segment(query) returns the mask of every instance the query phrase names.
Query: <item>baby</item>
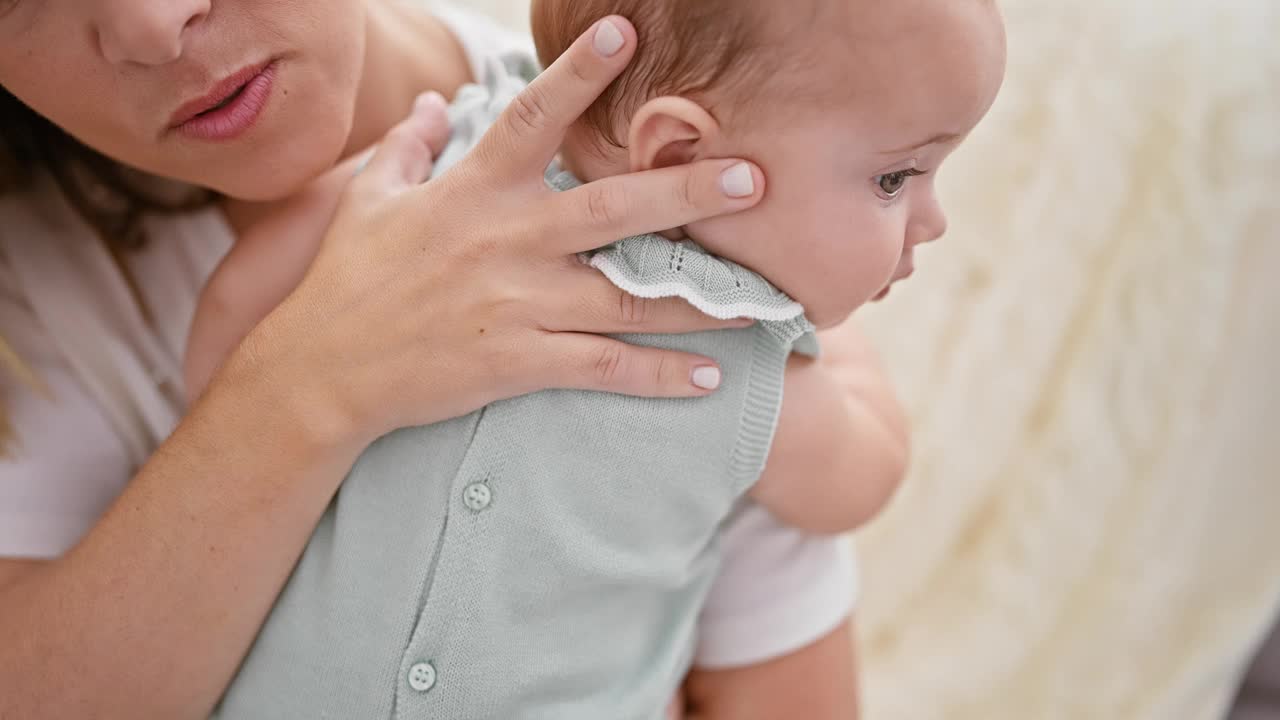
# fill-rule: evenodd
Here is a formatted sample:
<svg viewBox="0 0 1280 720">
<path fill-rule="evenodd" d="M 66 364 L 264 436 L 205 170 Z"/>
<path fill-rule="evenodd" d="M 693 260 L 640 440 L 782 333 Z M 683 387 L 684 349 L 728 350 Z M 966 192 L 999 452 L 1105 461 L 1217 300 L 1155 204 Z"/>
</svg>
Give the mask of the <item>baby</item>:
<svg viewBox="0 0 1280 720">
<path fill-rule="evenodd" d="M 826 372 L 812 331 L 834 326 L 912 272 L 915 246 L 941 236 L 946 225 L 933 191 L 933 174 L 990 108 L 1004 73 L 1003 29 L 992 0 L 800 0 L 783 4 L 753 0 L 534 0 L 533 25 L 541 61 L 551 63 L 602 15 L 621 14 L 636 24 L 641 45 L 631 66 L 571 131 L 547 182 L 560 191 L 607 176 L 717 157 L 746 157 L 761 165 L 769 186 L 757 209 L 653 236 L 624 239 L 585 258 L 620 287 L 643 297 L 679 295 L 710 314 L 756 318 L 753 328 L 630 340 L 706 354 L 722 362 L 725 380 L 715 396 L 695 401 L 654 401 L 562 390 L 494 404 L 469 417 L 387 436 L 362 456 L 320 527 L 247 661 L 261 675 L 288 674 L 317 626 L 369 633 L 368 658 L 348 658 L 353 667 L 376 665 L 394 652 L 397 708 L 431 717 L 641 718 L 658 716 L 691 664 L 695 623 L 720 561 L 719 533 L 755 503 L 790 526 L 824 534 L 854 529 L 878 509 L 883 495 L 869 488 L 901 448 L 876 444 L 883 429 L 875 407 L 850 401 Z M 202 300 L 188 361 L 193 393 L 243 332 L 271 309 L 262 299 L 237 305 L 224 269 L 270 266 L 236 260 L 259 246 L 250 233 L 233 252 Z M 514 62 L 463 93 L 453 111 L 460 131 L 437 167 L 444 173 L 525 81 Z M 717 683 L 699 699 L 707 716 L 747 717 L 740 698 L 765 691 L 770 678 L 744 673 L 743 684 Z M 278 301 L 298 282 L 318 236 L 273 277 L 252 279 Z M 402 549 L 371 568 L 347 562 L 364 542 Z M 370 623 L 368 615 L 404 616 L 410 624 Z M 422 498 L 423 488 L 442 488 L 439 498 Z"/>
</svg>

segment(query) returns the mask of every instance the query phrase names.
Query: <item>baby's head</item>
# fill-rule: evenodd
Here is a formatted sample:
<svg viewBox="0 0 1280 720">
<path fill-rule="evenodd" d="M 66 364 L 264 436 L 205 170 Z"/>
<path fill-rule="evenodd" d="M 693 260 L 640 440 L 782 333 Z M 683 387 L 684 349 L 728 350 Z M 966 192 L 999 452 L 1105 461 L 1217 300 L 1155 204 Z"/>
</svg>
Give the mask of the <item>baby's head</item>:
<svg viewBox="0 0 1280 720">
<path fill-rule="evenodd" d="M 626 17 L 637 27 L 640 45 L 631 65 L 571 131 L 562 153 L 568 167 L 585 180 L 710 158 L 739 157 L 759 163 L 768 181 L 765 199 L 754 210 L 690 225 L 685 232 L 713 252 L 728 255 L 760 273 L 804 305 L 811 320 L 820 327 L 832 326 L 912 272 L 914 247 L 942 236 L 946 222 L 933 190 L 937 168 L 987 112 L 1003 79 L 1005 56 L 1003 26 L 993 0 L 533 0 L 533 25 L 541 62 L 549 65 L 596 20 L 612 13 Z"/>
</svg>

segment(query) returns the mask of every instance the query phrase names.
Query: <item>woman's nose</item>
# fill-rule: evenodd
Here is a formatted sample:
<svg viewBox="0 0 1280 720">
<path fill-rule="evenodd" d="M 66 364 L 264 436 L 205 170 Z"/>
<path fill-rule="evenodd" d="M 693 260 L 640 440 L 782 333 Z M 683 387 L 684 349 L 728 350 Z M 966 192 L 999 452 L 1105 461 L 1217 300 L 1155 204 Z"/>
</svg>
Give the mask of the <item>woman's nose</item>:
<svg viewBox="0 0 1280 720">
<path fill-rule="evenodd" d="M 184 42 L 190 28 L 199 23 L 209 12 L 211 0 L 108 0 L 102 3 L 102 12 L 96 28 L 101 53 L 106 60 L 114 64 L 159 65 L 174 61 L 182 55 Z"/>
</svg>

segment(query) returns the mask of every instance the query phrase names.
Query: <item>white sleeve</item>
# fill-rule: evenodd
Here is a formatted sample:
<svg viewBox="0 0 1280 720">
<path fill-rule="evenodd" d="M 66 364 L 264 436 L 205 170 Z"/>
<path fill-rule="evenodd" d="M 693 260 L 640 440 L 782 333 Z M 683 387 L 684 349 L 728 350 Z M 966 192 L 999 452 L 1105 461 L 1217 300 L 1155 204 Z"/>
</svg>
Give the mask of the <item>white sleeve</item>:
<svg viewBox="0 0 1280 720">
<path fill-rule="evenodd" d="M 0 281 L 0 336 L 30 368 L 48 392 L 39 392 L 17 378 L 8 367 L 0 363 L 0 401 L 15 434 L 0 455 L 0 558 L 54 558 L 64 553 L 77 542 L 124 487 L 131 474 L 127 451 L 104 414 L 72 373 L 29 310 Z"/>
<path fill-rule="evenodd" d="M 815 537 L 784 525 L 757 504 L 749 503 L 731 522 L 722 537 L 724 549 L 723 564 L 700 617 L 695 666 L 706 669 L 725 668 L 754 664 L 791 653 L 829 634 L 852 614 L 858 591 L 857 569 L 851 539 L 844 537 Z"/>
</svg>

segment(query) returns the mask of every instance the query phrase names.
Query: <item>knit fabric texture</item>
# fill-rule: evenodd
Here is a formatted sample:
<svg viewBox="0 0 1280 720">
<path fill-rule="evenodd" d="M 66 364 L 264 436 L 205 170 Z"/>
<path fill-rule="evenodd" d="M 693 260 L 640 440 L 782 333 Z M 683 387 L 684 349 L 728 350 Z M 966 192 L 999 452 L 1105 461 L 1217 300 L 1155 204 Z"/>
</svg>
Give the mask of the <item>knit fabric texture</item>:
<svg viewBox="0 0 1280 720">
<path fill-rule="evenodd" d="M 582 256 L 584 261 L 599 270 L 614 284 L 634 296 L 648 299 L 680 297 L 708 315 L 721 319 L 753 318 L 784 342 L 793 343 L 795 352 L 815 356 L 820 352 L 814 326 L 805 318 L 803 307 L 758 274 L 730 260 L 713 255 L 689 238 L 676 242 L 657 234 L 645 234 L 626 238 Z M 546 182 L 553 189 L 563 192 L 574 190 L 583 183 L 553 162 L 546 174 Z"/>
<path fill-rule="evenodd" d="M 379 440 L 360 457 L 327 511 L 220 707 L 221 718 L 386 718 L 470 720 L 657 720 L 690 666 L 697 618 L 720 561 L 719 533 L 764 468 L 781 404 L 785 365 L 794 343 L 811 329 L 791 302 L 757 276 L 680 243 L 645 238 L 625 240 L 594 256 L 632 287 L 645 289 L 655 283 L 692 302 L 757 312 L 762 321 L 749 328 L 666 336 L 622 335 L 628 342 L 709 355 L 722 363 L 723 385 L 711 397 L 696 399 L 648 399 L 579 391 L 547 391 L 494 403 L 467 417 L 397 432 Z M 454 109 L 456 135 L 435 172 L 444 173 L 474 144 L 528 78 L 526 61 L 493 63 L 484 85 L 464 89 Z"/>
</svg>

